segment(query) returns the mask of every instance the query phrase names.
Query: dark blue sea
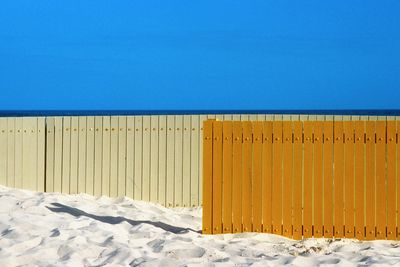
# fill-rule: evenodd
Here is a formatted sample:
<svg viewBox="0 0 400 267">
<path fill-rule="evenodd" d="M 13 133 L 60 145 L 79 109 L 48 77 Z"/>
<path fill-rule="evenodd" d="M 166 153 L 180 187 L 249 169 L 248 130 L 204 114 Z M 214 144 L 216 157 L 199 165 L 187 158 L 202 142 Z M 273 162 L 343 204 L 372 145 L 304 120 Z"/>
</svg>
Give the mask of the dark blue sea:
<svg viewBox="0 0 400 267">
<path fill-rule="evenodd" d="M 379 110 L 367 109 L 365 110 L 4 110 L 0 111 L 0 117 L 40 116 L 94 116 L 99 115 L 103 116 L 112 115 L 185 115 L 208 114 L 299 114 L 322 115 L 358 115 L 381 116 L 400 116 L 400 109 L 393 109 L 387 110 L 381 109 Z"/>
</svg>

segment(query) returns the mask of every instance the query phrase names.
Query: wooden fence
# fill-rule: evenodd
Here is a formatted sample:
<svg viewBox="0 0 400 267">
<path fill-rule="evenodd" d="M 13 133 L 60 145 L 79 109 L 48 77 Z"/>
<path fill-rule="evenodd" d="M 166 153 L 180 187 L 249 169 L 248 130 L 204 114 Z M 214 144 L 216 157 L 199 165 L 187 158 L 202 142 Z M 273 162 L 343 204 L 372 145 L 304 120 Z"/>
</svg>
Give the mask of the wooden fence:
<svg viewBox="0 0 400 267">
<path fill-rule="evenodd" d="M 225 121 L 215 121 L 209 120 L 204 123 L 203 162 L 203 233 L 211 234 L 249 232 L 273 233 L 296 239 L 312 237 L 326 237 L 368 239 L 400 239 L 400 195 L 399 171 L 400 151 L 399 137 L 400 121 L 382 120 L 356 121 Z"/>
</svg>

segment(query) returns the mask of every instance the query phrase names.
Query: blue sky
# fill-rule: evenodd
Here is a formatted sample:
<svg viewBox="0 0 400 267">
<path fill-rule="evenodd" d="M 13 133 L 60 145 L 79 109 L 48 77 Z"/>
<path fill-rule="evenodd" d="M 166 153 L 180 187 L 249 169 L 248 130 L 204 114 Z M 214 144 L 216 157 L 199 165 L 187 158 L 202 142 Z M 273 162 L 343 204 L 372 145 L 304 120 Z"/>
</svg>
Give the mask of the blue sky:
<svg viewBox="0 0 400 267">
<path fill-rule="evenodd" d="M 163 110 L 318 109 L 400 109 L 400 1 L 316 1 L 136 1 L 132 0 L 102 1 L 56 1 L 52 0 L 32 1 L 7 1 L 2 1 L 0 12 L 0 110 L 39 110 L 54 109 L 91 110 L 96 109 L 127 110 Z"/>
</svg>

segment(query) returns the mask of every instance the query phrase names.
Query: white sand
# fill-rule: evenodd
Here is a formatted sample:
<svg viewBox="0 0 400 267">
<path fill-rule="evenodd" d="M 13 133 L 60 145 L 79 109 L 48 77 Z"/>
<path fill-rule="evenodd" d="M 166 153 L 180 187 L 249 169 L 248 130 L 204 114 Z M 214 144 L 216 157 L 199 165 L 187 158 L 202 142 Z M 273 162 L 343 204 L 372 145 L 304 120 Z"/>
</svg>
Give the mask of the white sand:
<svg viewBox="0 0 400 267">
<path fill-rule="evenodd" d="M 358 265 L 379 266 L 400 266 L 400 242 L 388 241 L 361 242 L 353 240 L 310 239 L 303 241 L 293 241 L 282 237 L 266 234 L 244 234 L 211 236 L 198 233 L 201 228 L 201 208 L 191 209 L 187 208 L 169 209 L 156 205 L 124 198 L 112 199 L 104 197 L 98 198 L 86 195 L 45 194 L 0 187 L 0 266 L 156 266 L 279 266 L 283 265 L 296 266 L 329 266 L 333 265 L 348 266 Z"/>
</svg>

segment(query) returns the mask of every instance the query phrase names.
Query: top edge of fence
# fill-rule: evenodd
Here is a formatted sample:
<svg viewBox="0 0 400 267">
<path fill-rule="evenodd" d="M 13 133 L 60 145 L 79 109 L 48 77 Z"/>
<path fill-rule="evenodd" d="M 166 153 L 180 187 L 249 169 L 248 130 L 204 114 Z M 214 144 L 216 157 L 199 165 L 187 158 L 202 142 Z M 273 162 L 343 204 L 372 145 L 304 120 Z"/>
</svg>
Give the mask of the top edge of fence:
<svg viewBox="0 0 400 267">
<path fill-rule="evenodd" d="M 0 117 L 36 117 L 41 116 L 45 117 L 52 116 L 129 116 L 152 115 L 206 115 L 210 114 L 221 115 L 226 115 L 228 114 L 233 115 L 237 114 L 260 115 L 301 115 L 310 116 L 314 115 L 337 116 L 341 115 L 346 116 L 400 116 L 400 109 L 384 110 L 315 110 L 291 110 L 286 110 L 0 110 Z"/>
</svg>

